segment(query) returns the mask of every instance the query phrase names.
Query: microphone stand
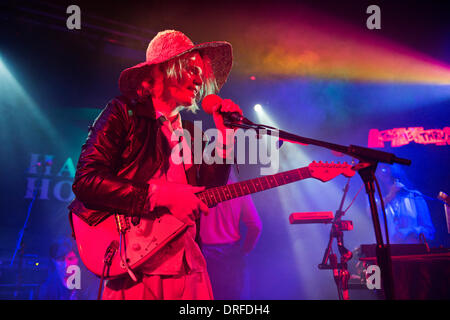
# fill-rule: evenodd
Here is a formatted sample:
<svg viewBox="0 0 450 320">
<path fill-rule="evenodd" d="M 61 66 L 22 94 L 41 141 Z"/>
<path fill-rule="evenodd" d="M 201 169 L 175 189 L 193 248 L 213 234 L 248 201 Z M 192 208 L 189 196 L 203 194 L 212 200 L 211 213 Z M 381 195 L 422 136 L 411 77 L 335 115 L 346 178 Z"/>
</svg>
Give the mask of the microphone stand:
<svg viewBox="0 0 450 320">
<path fill-rule="evenodd" d="M 343 191 L 343 195 L 338 209 L 332 222 L 328 245 L 323 256 L 322 263 L 318 265 L 318 268 L 322 270 L 328 269 L 332 269 L 335 281 L 337 286 L 339 299 L 342 300 L 349 300 L 348 289 L 348 282 L 350 275 L 347 268 L 347 262 L 351 259 L 353 255 L 351 251 L 344 247 L 343 234 L 344 228 L 342 227 L 341 218 L 345 213 L 342 209 L 349 186 L 350 179 L 349 177 Z M 330 255 L 334 238 L 336 238 L 339 252 L 341 256 L 340 263 L 337 263 L 337 257 L 334 253 Z M 326 264 L 328 260 L 330 260 L 330 264 Z"/>
<path fill-rule="evenodd" d="M 269 126 L 260 124 L 256 124 L 245 118 L 240 122 L 236 122 L 225 119 L 224 123 L 227 127 L 259 130 L 263 130 L 265 135 L 272 135 L 277 137 L 281 140 L 304 145 L 314 145 L 348 155 L 361 161 L 353 168 L 358 172 L 364 183 L 366 192 L 368 196 L 377 245 L 376 249 L 377 263 L 381 271 L 382 284 L 384 291 L 385 299 L 391 300 L 395 299 L 392 269 L 392 262 L 389 245 L 384 244 L 375 197 L 375 172 L 379 162 L 391 164 L 396 163 L 403 165 L 411 165 L 411 160 L 396 157 L 394 154 L 369 148 L 353 145 L 345 146 L 328 142 L 300 136 Z"/>
</svg>

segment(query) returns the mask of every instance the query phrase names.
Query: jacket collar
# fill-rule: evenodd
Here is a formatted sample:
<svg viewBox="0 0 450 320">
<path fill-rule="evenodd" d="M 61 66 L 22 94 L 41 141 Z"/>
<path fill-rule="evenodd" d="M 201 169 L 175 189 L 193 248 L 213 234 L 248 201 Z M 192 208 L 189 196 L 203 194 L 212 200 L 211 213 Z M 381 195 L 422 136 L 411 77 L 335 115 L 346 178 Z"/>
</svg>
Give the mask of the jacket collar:
<svg viewBox="0 0 450 320">
<path fill-rule="evenodd" d="M 147 101 L 149 102 L 143 103 L 135 101 L 132 101 L 132 105 L 133 111 L 136 116 L 139 116 L 149 118 L 153 120 L 157 120 L 160 119 L 161 125 L 165 118 L 161 113 L 160 113 L 156 111 L 155 110 L 151 100 Z M 183 120 L 181 120 L 181 116 L 179 113 L 178 116 L 176 120 L 174 121 L 177 121 L 181 127 L 186 128 L 186 122 Z"/>
<path fill-rule="evenodd" d="M 152 100 L 150 100 L 145 103 L 137 102 L 133 103 L 134 105 L 133 110 L 134 108 L 134 112 L 137 116 L 148 117 L 146 118 L 156 119 L 156 115 L 155 110 L 151 101 Z"/>
</svg>

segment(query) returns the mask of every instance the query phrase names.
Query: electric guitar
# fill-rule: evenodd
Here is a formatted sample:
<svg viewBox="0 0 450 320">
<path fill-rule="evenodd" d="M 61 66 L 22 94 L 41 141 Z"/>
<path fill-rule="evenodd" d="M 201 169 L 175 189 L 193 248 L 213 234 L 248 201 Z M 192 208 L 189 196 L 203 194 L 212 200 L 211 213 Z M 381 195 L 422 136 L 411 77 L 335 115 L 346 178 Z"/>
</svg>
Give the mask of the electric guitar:
<svg viewBox="0 0 450 320">
<path fill-rule="evenodd" d="M 122 276 L 128 272 L 133 279 L 134 275 L 132 271 L 150 259 L 164 246 L 187 228 L 185 224 L 173 216 L 167 209 L 162 212 L 153 213 L 140 217 L 139 223 L 134 225 L 127 216 L 119 214 L 113 214 L 97 225 L 91 227 L 76 215 L 72 213 L 73 224 L 78 250 L 81 258 L 87 268 L 96 275 L 111 278 Z M 341 174 L 347 177 L 352 177 L 355 173 L 351 165 L 345 163 L 323 163 L 314 161 L 309 166 L 280 173 L 208 189 L 196 194 L 201 200 L 211 208 L 224 201 L 273 188 L 308 178 L 314 178 L 324 182 L 331 180 Z"/>
</svg>

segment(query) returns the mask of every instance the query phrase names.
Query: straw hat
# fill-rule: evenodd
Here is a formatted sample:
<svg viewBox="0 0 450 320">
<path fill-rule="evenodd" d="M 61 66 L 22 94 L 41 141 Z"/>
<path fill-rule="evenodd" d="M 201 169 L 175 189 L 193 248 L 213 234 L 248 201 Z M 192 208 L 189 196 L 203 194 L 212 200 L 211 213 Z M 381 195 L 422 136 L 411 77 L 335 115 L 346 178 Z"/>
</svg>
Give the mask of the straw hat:
<svg viewBox="0 0 450 320">
<path fill-rule="evenodd" d="M 231 69 L 232 65 L 232 47 L 230 43 L 222 41 L 209 42 L 196 45 L 182 32 L 174 30 L 165 30 L 157 34 L 149 43 L 146 53 L 146 61 L 124 70 L 119 77 L 119 89 L 125 95 L 132 96 L 136 95 L 136 90 L 139 86 L 142 80 L 149 72 L 149 66 L 159 64 L 193 51 L 199 51 L 201 55 L 209 57 L 214 75 L 219 89 L 224 85 Z"/>
</svg>

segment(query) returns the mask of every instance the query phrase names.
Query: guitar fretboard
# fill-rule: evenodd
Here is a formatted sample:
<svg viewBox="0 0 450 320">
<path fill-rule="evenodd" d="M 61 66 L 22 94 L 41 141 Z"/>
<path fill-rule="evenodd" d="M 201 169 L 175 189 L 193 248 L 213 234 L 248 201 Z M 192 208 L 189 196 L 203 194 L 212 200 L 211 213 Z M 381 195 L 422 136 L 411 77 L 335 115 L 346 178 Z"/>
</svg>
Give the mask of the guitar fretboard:
<svg viewBox="0 0 450 320">
<path fill-rule="evenodd" d="M 211 208 L 217 205 L 218 203 L 229 200 L 246 195 L 251 194 L 269 189 L 311 177 L 308 167 L 304 167 L 272 175 L 265 176 L 253 179 L 217 187 L 211 188 L 196 194 L 199 198 Z"/>
</svg>

